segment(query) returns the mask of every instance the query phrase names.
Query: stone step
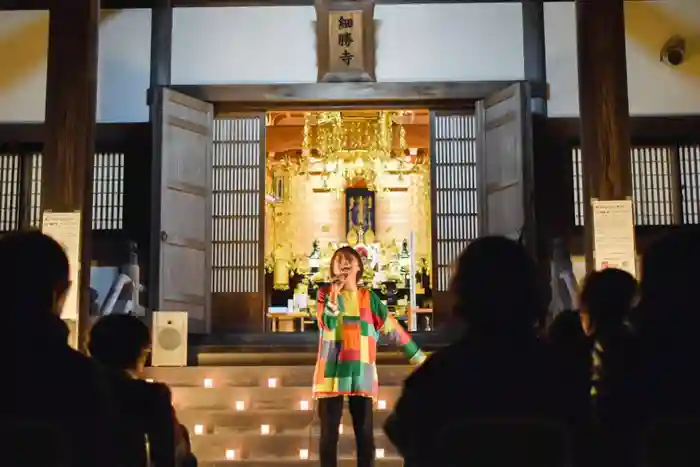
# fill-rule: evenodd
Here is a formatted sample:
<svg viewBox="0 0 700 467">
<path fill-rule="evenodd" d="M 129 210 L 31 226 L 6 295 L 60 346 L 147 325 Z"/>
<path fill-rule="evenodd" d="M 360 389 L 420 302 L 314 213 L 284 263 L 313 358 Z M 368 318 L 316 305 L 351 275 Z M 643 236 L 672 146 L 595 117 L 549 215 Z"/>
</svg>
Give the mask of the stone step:
<svg viewBox="0 0 700 467">
<path fill-rule="evenodd" d="M 199 467 L 318 467 L 319 463 L 317 458 L 311 457 L 307 460 L 294 459 L 282 460 L 271 460 L 267 459 L 257 460 L 242 460 L 220 461 L 204 461 L 199 463 Z M 387 457 L 389 458 L 377 459 L 375 462 L 375 467 L 403 467 L 403 459 L 396 457 Z M 338 467 L 357 467 L 357 462 L 354 457 L 340 457 Z"/>
<path fill-rule="evenodd" d="M 172 387 L 178 386 L 189 387 L 202 387 L 206 383 L 211 385 L 215 388 L 231 386 L 240 387 L 267 387 L 273 382 L 278 387 L 310 387 L 313 380 L 314 365 L 303 365 L 301 366 L 207 366 L 174 368 L 152 367 L 146 369 L 146 377 L 166 383 Z M 413 368 L 409 365 L 378 365 L 378 372 L 380 385 L 390 386 L 401 385 L 407 376 L 411 373 Z"/>
<path fill-rule="evenodd" d="M 304 400 L 313 410 L 314 404 L 310 385 L 303 387 L 287 387 L 277 388 L 255 387 L 222 387 L 209 389 L 202 387 L 171 387 L 173 403 L 177 410 L 184 410 L 203 409 L 236 411 L 243 410 L 253 410 L 257 411 L 266 410 L 301 410 Z M 395 386 L 380 386 L 378 397 L 375 407 L 379 408 L 383 406 L 392 407 L 400 394 L 402 388 Z"/>
<path fill-rule="evenodd" d="M 198 349 L 196 355 L 193 359 L 197 366 L 259 366 L 263 365 L 284 366 L 314 365 L 317 357 L 317 344 L 311 349 L 306 350 L 292 349 L 282 353 L 241 351 L 237 352 L 228 352 L 217 349 L 212 350 Z M 380 350 L 376 353 L 376 362 L 380 365 L 405 365 L 409 364 L 403 353 L 399 351 Z M 424 349 L 425 354 L 431 354 Z"/>
<path fill-rule="evenodd" d="M 251 434 L 221 434 L 197 436 L 191 437 L 193 451 L 201 461 L 208 461 L 226 460 L 228 451 L 233 450 L 237 459 L 300 459 L 300 450 L 305 450 L 310 457 L 317 456 L 318 452 L 319 434 L 314 430 L 301 430 L 297 432 L 273 433 L 269 435 Z M 338 450 L 339 456 L 353 456 L 355 451 L 355 439 L 352 430 L 344 430 L 339 440 Z M 397 452 L 390 442 L 381 431 L 376 431 L 375 436 L 375 444 L 378 456 L 397 456 Z"/>
<path fill-rule="evenodd" d="M 273 433 L 283 433 L 313 430 L 314 434 L 318 432 L 318 418 L 315 412 L 311 411 L 289 410 L 264 411 L 248 410 L 237 412 L 226 410 L 178 410 L 179 422 L 185 425 L 193 436 L 198 431 L 213 434 L 226 433 L 259 434 L 261 425 L 268 425 Z M 375 410 L 373 414 L 374 427 L 378 429 L 383 427 L 390 410 Z M 350 433 L 352 429 L 352 418 L 347 408 L 343 414 L 341 421 L 344 432 Z"/>
</svg>

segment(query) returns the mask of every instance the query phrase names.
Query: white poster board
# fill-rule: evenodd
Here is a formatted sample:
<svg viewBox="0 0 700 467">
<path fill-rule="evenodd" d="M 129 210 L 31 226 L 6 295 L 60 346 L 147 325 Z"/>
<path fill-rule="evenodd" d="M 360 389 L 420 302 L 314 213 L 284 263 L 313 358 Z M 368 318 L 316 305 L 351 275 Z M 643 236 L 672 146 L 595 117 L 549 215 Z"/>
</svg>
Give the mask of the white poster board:
<svg viewBox="0 0 700 467">
<path fill-rule="evenodd" d="M 64 249 L 69 261 L 71 286 L 65 301 L 61 316 L 65 320 L 78 321 L 79 311 L 79 291 L 80 255 L 81 211 L 69 212 L 59 212 L 43 211 L 42 232 L 57 241 Z"/>
<path fill-rule="evenodd" d="M 632 199 L 609 201 L 592 200 L 594 232 L 594 247 L 595 269 L 615 268 L 624 270 L 637 277 L 636 264 L 636 254 L 633 206 Z"/>
</svg>

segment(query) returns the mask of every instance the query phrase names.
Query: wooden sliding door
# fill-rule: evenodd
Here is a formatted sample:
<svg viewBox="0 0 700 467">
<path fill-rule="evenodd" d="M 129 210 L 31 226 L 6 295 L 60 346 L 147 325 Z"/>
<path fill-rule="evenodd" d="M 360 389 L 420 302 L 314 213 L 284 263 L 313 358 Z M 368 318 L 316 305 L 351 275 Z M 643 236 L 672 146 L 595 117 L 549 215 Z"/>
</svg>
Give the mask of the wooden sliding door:
<svg viewBox="0 0 700 467">
<path fill-rule="evenodd" d="M 214 327 L 219 331 L 238 332 L 260 332 L 264 330 L 264 234 L 265 152 L 265 115 L 263 113 L 237 117 L 216 119 L 214 123 L 213 180 L 212 242 L 213 256 L 212 281 Z"/>
<path fill-rule="evenodd" d="M 452 302 L 448 292 L 454 264 L 459 255 L 466 247 L 469 241 L 477 237 L 479 232 L 479 211 L 477 169 L 477 121 L 474 113 L 455 113 L 431 112 L 431 146 L 432 224 L 432 280 L 435 320 L 437 326 L 446 321 L 451 312 Z"/>
</svg>

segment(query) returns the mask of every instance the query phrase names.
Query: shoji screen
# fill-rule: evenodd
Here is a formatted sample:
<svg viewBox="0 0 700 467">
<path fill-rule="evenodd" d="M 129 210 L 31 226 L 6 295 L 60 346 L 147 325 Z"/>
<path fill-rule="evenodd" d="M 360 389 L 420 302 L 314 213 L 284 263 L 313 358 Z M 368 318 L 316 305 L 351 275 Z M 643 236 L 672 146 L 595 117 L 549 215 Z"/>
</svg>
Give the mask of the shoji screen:
<svg viewBox="0 0 700 467">
<path fill-rule="evenodd" d="M 13 230 L 19 227 L 18 220 L 20 215 L 27 215 L 29 226 L 39 228 L 41 220 L 42 153 L 26 153 L 21 155 L 0 154 L 0 184 L 2 189 L 0 207 L 0 230 Z M 120 152 L 95 153 L 93 176 L 93 230 L 121 230 L 123 226 L 124 182 L 124 172 L 125 154 Z M 20 203 L 22 185 L 24 185 L 28 199 Z M 12 218 L 4 210 L 11 208 L 15 211 Z M 24 214 L 20 213 L 20 204 L 23 205 Z"/>
<path fill-rule="evenodd" d="M 635 215 L 636 225 L 670 225 L 674 223 L 674 192 L 672 170 L 673 151 L 670 147 L 658 147 L 634 147 L 631 154 L 632 166 L 632 180 Z M 572 152 L 575 225 L 580 226 L 584 224 L 584 207 L 582 161 L 581 148 L 573 148 Z"/>
<path fill-rule="evenodd" d="M 213 244 L 212 293 L 262 293 L 261 286 L 263 262 L 263 227 L 264 177 L 265 171 L 263 154 L 264 148 L 264 116 L 216 119 L 214 123 L 213 162 L 212 238 Z"/>
<path fill-rule="evenodd" d="M 680 170 L 680 174 L 682 189 L 682 202 L 683 224 L 700 224 L 700 145 L 685 145 L 679 147 Z"/>
<path fill-rule="evenodd" d="M 17 154 L 5 153 L 0 153 L 0 232 L 7 232 L 15 230 L 19 228 L 20 211 L 21 171 L 21 156 Z"/>
<path fill-rule="evenodd" d="M 477 186 L 476 147 L 477 122 L 474 115 L 432 113 L 431 130 L 433 137 L 431 164 L 433 195 L 433 262 L 434 268 L 433 287 L 436 292 L 447 292 L 454 262 L 470 241 L 478 236 L 478 209 Z"/>
</svg>

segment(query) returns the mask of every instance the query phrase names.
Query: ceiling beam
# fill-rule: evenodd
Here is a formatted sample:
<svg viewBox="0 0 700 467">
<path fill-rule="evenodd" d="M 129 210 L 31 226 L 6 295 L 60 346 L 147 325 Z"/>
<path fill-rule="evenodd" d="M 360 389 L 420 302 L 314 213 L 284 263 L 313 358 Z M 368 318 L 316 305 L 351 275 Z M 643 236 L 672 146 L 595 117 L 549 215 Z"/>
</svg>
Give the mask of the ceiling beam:
<svg viewBox="0 0 700 467">
<path fill-rule="evenodd" d="M 172 0 L 173 7 L 177 8 L 192 7 L 219 7 L 242 6 L 314 6 L 314 0 Z M 376 0 L 376 4 L 437 4 L 460 3 L 522 3 L 535 2 L 539 0 Z M 0 10 L 48 10 L 49 0 L 0 0 Z M 155 0 L 102 0 L 101 9 L 127 9 L 152 8 Z M 548 0 L 548 2 L 573 2 L 573 0 Z M 627 0 L 631 1 L 655 1 L 653 0 Z"/>
</svg>

